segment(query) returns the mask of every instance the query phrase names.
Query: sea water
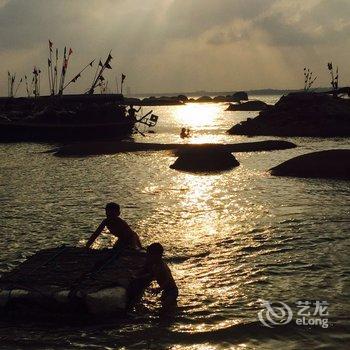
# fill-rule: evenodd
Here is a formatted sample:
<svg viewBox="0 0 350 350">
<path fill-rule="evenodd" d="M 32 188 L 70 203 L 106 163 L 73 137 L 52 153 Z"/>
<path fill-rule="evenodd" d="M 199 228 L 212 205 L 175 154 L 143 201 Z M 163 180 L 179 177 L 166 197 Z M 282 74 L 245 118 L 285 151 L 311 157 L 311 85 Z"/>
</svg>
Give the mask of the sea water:
<svg viewBox="0 0 350 350">
<path fill-rule="evenodd" d="M 0 272 L 7 271 L 38 250 L 63 244 L 82 245 L 104 217 L 104 205 L 112 200 L 120 203 L 123 217 L 139 235 L 143 244 L 161 242 L 165 248 L 165 256 L 179 287 L 180 293 L 177 312 L 166 318 L 159 315 L 159 299 L 148 294 L 139 306 L 124 319 L 86 326 L 25 323 L 20 325 L 5 323 L 0 324 L 0 347 L 8 349 L 26 348 L 103 349 L 219 349 L 234 348 L 299 349 L 328 347 L 345 348 L 350 341 L 350 260 L 349 256 L 350 240 L 350 183 L 345 181 L 318 179 L 281 178 L 270 176 L 268 169 L 297 155 L 325 149 L 350 148 L 348 138 L 334 138 L 330 139 L 290 137 L 284 139 L 298 144 L 297 148 L 281 151 L 236 153 L 240 166 L 230 171 L 212 175 L 202 175 L 179 172 L 168 167 L 176 160 L 171 152 L 146 152 L 73 158 L 56 158 L 52 154 L 42 153 L 56 145 L 27 143 L 0 144 L 0 226 Z M 233 143 L 283 138 L 234 136 L 225 133 L 231 126 L 247 118 L 256 116 L 257 112 L 225 112 L 227 104 L 200 103 L 180 106 L 143 107 L 141 113 L 151 111 L 160 117 L 154 132 L 135 135 L 135 141 L 168 143 L 177 142 L 199 143 L 206 142 Z M 114 241 L 106 233 L 95 243 L 95 248 L 110 246 Z M 312 302 L 308 316 L 299 315 L 301 302 Z M 190 127 L 192 138 L 183 140 L 179 137 L 181 127 Z M 252 96 L 270 103 L 276 102 L 280 96 Z M 285 317 L 279 320 L 273 319 L 280 312 L 285 312 Z M 317 303 L 326 302 L 326 306 L 316 309 Z M 289 309 L 294 316 L 287 322 Z"/>
</svg>

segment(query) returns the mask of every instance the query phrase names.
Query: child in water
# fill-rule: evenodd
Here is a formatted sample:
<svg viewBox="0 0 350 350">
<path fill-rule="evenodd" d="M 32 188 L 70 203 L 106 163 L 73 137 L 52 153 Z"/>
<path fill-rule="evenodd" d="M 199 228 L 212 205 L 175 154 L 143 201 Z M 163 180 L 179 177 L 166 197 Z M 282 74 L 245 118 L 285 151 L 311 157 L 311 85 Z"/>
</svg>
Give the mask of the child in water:
<svg viewBox="0 0 350 350">
<path fill-rule="evenodd" d="M 102 232 L 106 226 L 111 234 L 118 238 L 117 242 L 114 246 L 114 248 L 125 248 L 140 249 L 142 248 L 140 240 L 136 232 L 133 231 L 130 227 L 124 220 L 120 218 L 120 206 L 116 203 L 112 202 L 107 204 L 105 208 L 106 214 L 106 219 L 104 219 L 86 243 L 86 246 L 88 249 Z"/>
<path fill-rule="evenodd" d="M 178 288 L 173 277 L 169 267 L 162 259 L 164 250 L 163 246 L 159 243 L 154 243 L 147 247 L 147 253 L 145 271 L 150 280 L 151 281 L 156 280 L 160 288 L 156 288 L 153 292 L 157 294 L 162 291 L 161 300 L 163 311 L 168 311 L 176 307 L 177 303 L 178 292 Z"/>
<path fill-rule="evenodd" d="M 189 128 L 185 129 L 187 128 L 182 128 L 180 133 L 180 137 L 183 139 L 185 138 L 189 138 L 190 136 L 190 130 Z"/>
</svg>

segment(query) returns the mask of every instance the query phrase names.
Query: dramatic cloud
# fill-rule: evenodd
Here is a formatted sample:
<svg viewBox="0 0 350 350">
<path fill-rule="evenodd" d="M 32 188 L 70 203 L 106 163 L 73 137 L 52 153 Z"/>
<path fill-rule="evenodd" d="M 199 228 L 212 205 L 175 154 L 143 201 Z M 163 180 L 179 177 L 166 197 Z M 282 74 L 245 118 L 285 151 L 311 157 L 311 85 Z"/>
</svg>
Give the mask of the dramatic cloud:
<svg viewBox="0 0 350 350">
<path fill-rule="evenodd" d="M 110 49 L 114 58 L 112 62 L 113 70 L 108 72 L 109 86 L 115 89 L 115 76 L 123 72 L 127 74 L 126 82 L 133 92 L 150 91 L 229 90 L 271 87 L 280 88 L 294 88 L 302 86 L 302 68 L 308 64 L 319 76 L 318 85 L 327 85 L 329 79 L 324 65 L 331 60 L 340 66 L 341 84 L 350 84 L 349 50 L 350 38 L 350 0 L 292 0 L 146 0 L 0 0 L 0 58 L 2 63 L 0 91 L 3 96 L 6 92 L 7 69 L 20 75 L 29 74 L 35 64 L 47 71 L 47 43 L 50 38 L 60 50 L 66 45 L 74 50 L 67 76 L 72 76 L 93 58 L 105 57 Z M 88 87 L 94 73 L 93 69 L 87 71 L 79 81 L 71 87 L 70 92 L 82 91 Z M 43 76 L 43 89 L 47 88 L 47 79 Z"/>
</svg>

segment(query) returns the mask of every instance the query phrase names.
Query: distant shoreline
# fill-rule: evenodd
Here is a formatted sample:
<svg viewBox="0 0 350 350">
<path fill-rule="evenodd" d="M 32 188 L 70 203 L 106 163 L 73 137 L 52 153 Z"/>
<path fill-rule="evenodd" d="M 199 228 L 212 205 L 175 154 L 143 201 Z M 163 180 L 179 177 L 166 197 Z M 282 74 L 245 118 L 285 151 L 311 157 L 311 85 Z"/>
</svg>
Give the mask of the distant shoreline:
<svg viewBox="0 0 350 350">
<path fill-rule="evenodd" d="M 134 97 L 136 98 L 151 97 L 149 96 L 159 97 L 163 96 L 168 97 L 183 95 L 190 97 L 212 96 L 224 96 L 231 95 L 236 92 L 241 91 L 247 92 L 249 96 L 252 95 L 281 95 L 290 93 L 295 92 L 301 92 L 305 90 L 301 89 L 257 89 L 255 90 L 242 90 L 220 91 L 206 91 L 202 90 L 189 92 L 173 92 L 169 93 L 163 92 L 155 92 L 128 94 L 124 94 L 124 97 L 130 98 Z M 316 88 L 311 91 L 318 92 L 325 92 L 330 90 L 330 88 L 324 87 Z M 68 93 L 64 95 L 85 95 L 77 93 L 70 94 Z M 1 99 L 8 98 L 7 96 L 0 96 Z M 27 96 L 18 96 L 18 98 L 22 98 Z M 107 95 L 115 95 L 115 93 L 111 93 Z M 99 95 L 98 93 L 94 95 Z"/>
<path fill-rule="evenodd" d="M 228 95 L 232 95 L 234 92 L 241 91 L 239 90 L 223 91 L 210 91 L 198 90 L 200 91 L 184 92 L 173 92 L 169 93 L 161 92 L 136 93 L 126 94 L 125 97 L 146 97 L 153 96 L 157 97 L 162 96 L 173 96 L 184 95 L 193 97 L 198 96 L 217 96 L 221 95 L 225 96 Z M 305 91 L 302 89 L 256 89 L 254 90 L 241 90 L 247 92 L 249 96 L 250 95 L 280 95 L 293 92 L 298 92 Z M 314 88 L 313 91 L 318 92 L 322 92 L 329 91 L 329 88 L 326 87 Z"/>
</svg>

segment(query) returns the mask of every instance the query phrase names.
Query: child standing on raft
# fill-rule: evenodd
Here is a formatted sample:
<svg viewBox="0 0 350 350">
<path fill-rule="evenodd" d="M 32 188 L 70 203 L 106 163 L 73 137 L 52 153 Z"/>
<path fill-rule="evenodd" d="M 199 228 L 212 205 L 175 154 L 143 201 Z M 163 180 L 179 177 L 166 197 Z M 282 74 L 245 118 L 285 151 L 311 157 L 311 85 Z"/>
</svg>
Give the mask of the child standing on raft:
<svg viewBox="0 0 350 350">
<path fill-rule="evenodd" d="M 105 227 L 107 227 L 111 234 L 118 238 L 117 242 L 114 246 L 114 248 L 125 248 L 140 249 L 142 248 L 140 240 L 136 232 L 133 231 L 130 227 L 124 220 L 120 218 L 120 206 L 116 203 L 112 202 L 107 204 L 105 208 L 106 214 L 106 219 L 103 220 L 96 230 L 91 236 L 86 244 L 86 246 L 88 249 L 102 232 Z"/>
</svg>

